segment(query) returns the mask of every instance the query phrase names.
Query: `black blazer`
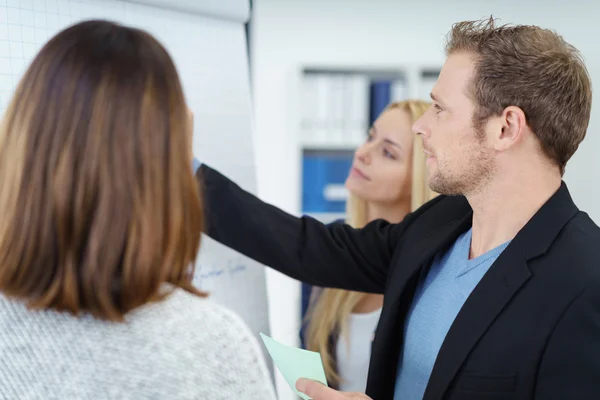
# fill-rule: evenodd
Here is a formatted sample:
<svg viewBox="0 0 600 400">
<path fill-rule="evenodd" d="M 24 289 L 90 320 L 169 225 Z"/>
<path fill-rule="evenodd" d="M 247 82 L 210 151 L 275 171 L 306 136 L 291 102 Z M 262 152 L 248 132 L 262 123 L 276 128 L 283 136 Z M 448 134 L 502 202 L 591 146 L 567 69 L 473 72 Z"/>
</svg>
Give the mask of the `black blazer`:
<svg viewBox="0 0 600 400">
<path fill-rule="evenodd" d="M 469 400 L 554 399 L 561 400 L 600 399 L 600 230 L 585 213 L 577 209 L 564 182 L 560 188 L 515 237 L 489 270 L 467 300 L 450 329 L 440 350 L 424 396 L 424 400 L 453 399 Z M 392 399 L 402 343 L 405 317 L 412 300 L 420 271 L 429 266 L 435 254 L 445 250 L 471 226 L 472 210 L 464 197 L 439 196 L 408 216 L 398 225 L 376 220 L 359 231 L 343 224 L 325 225 L 309 217 L 297 218 L 261 201 L 209 167 L 203 166 L 197 173 L 203 179 L 206 202 L 207 234 L 218 241 L 260 262 L 294 278 L 314 285 L 385 294 L 384 305 L 373 347 L 367 392 L 374 400 Z"/>
</svg>

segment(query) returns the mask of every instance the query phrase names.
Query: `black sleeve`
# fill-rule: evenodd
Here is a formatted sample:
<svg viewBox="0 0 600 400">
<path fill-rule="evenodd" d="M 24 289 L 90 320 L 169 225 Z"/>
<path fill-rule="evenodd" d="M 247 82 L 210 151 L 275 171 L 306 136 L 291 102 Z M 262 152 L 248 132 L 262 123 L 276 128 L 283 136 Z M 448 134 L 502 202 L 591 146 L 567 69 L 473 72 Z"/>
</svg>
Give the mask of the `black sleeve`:
<svg viewBox="0 0 600 400">
<path fill-rule="evenodd" d="M 600 290 L 597 284 L 593 289 L 589 289 L 574 300 L 563 316 L 552 334 L 542 360 L 538 376 L 535 399 L 544 400 L 563 399 L 592 400 L 600 399 Z"/>
<path fill-rule="evenodd" d="M 204 191 L 206 224 L 205 232 L 213 239 L 265 265 L 273 268 L 291 277 L 313 285 L 374 293 L 383 293 L 389 266 L 398 241 L 410 222 L 409 216 L 401 224 L 390 224 L 382 220 L 373 221 L 360 231 L 342 223 L 326 225 L 310 217 L 297 218 L 263 202 L 208 166 L 203 164 L 196 175 Z"/>
</svg>

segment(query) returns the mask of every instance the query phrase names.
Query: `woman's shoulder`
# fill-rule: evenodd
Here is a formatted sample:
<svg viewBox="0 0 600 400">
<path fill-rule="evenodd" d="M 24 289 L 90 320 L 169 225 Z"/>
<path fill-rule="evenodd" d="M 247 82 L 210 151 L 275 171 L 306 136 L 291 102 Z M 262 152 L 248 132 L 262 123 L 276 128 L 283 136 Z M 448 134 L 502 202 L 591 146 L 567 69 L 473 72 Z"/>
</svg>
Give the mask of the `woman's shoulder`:
<svg viewBox="0 0 600 400">
<path fill-rule="evenodd" d="M 264 355 L 257 339 L 245 322 L 237 313 L 209 298 L 201 298 L 177 288 L 164 302 L 169 313 L 178 315 L 179 327 L 175 334 L 179 342 L 186 343 L 186 346 L 200 352 L 202 359 L 200 367 L 204 373 L 212 375 L 209 380 L 221 388 L 218 398 L 213 393 L 210 398 L 226 399 L 233 398 L 260 399 L 274 399 L 275 397 Z M 188 362 L 189 368 L 193 368 L 195 356 Z"/>
<path fill-rule="evenodd" d="M 200 297 L 180 289 L 176 289 L 163 300 L 154 305 L 154 310 L 148 309 L 148 317 L 162 325 L 163 334 L 171 337 L 176 336 L 180 341 L 198 349 L 202 348 L 219 358 L 230 361 L 237 358 L 255 358 L 262 353 L 258 340 L 245 321 L 234 311 L 220 304 L 214 299 Z M 261 360 L 253 360 L 254 364 Z"/>
<path fill-rule="evenodd" d="M 195 398 L 207 398 L 221 400 L 242 398 L 250 400 L 274 399 L 275 396 L 262 350 L 256 337 L 239 315 L 209 298 L 202 298 L 178 288 L 161 300 L 146 304 L 127 314 L 125 323 L 111 323 L 86 315 L 74 316 L 67 313 L 49 310 L 39 311 L 29 310 L 23 302 L 7 298 L 0 293 L 0 327 L 7 327 L 0 336 L 0 352 L 12 349 L 16 351 L 14 360 L 19 360 L 18 356 L 37 354 L 35 359 L 24 365 L 28 368 L 37 368 L 35 363 L 51 359 L 53 354 L 64 354 L 60 361 L 70 368 L 99 368 L 98 379 L 103 379 L 108 373 L 114 382 L 113 370 L 104 360 L 111 359 L 111 365 L 121 365 L 118 369 L 132 371 L 123 378 L 130 387 L 138 380 L 148 387 L 152 387 L 151 376 L 158 374 L 170 378 L 173 385 L 177 386 L 176 382 L 196 382 L 193 386 L 178 385 L 185 391 L 191 391 Z M 73 337 L 82 338 L 74 344 L 67 339 Z M 31 335 L 16 335 L 24 331 L 36 332 Z M 33 349 L 26 352 L 21 351 L 20 347 Z M 79 356 L 80 352 L 87 355 L 84 359 Z M 47 349 L 52 349 L 52 354 L 47 353 Z"/>
<path fill-rule="evenodd" d="M 165 298 L 159 302 L 150 306 L 147 311 L 154 314 L 162 314 L 165 318 L 174 320 L 183 326 L 192 325 L 197 329 L 205 328 L 210 328 L 213 332 L 217 330 L 224 330 L 228 332 L 232 330 L 237 331 L 246 329 L 246 324 L 240 316 L 230 309 L 220 304 L 209 297 L 204 298 L 188 292 L 182 289 L 176 289 Z"/>
</svg>

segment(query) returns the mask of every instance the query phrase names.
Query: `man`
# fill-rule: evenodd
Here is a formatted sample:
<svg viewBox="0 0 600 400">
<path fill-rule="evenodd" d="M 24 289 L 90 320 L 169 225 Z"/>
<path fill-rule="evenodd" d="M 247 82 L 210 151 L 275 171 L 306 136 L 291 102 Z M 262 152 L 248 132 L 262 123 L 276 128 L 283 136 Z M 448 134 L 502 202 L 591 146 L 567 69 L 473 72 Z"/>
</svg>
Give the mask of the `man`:
<svg viewBox="0 0 600 400">
<path fill-rule="evenodd" d="M 496 27 L 493 20 L 456 23 L 449 36 L 446 61 L 432 93 L 433 106 L 412 128 L 422 138 L 430 171 L 429 187 L 441 195 L 395 225 L 378 220 L 358 231 L 340 223 L 326 226 L 310 218 L 298 219 L 258 200 L 212 169 L 202 166 L 198 176 L 204 179 L 209 236 L 292 277 L 316 285 L 385 294 L 385 302 L 372 351 L 367 393 L 370 398 L 403 400 L 424 399 L 599 399 L 600 391 L 600 229 L 575 206 L 562 179 L 565 166 L 585 136 L 591 109 L 591 82 L 578 52 L 553 32 L 532 26 Z M 314 382 L 300 380 L 297 387 L 316 400 L 368 399 L 367 395 L 339 393 Z"/>
</svg>

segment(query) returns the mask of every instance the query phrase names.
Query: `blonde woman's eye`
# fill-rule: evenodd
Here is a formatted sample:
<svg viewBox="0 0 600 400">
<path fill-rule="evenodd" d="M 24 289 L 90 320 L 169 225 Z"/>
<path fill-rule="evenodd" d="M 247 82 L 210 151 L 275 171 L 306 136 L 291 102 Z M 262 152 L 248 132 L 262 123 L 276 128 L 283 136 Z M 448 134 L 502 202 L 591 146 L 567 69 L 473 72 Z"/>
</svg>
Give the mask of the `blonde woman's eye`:
<svg viewBox="0 0 600 400">
<path fill-rule="evenodd" d="M 383 152 L 385 157 L 392 159 L 396 159 L 395 155 L 387 150 L 383 149 L 385 150 Z"/>
</svg>

